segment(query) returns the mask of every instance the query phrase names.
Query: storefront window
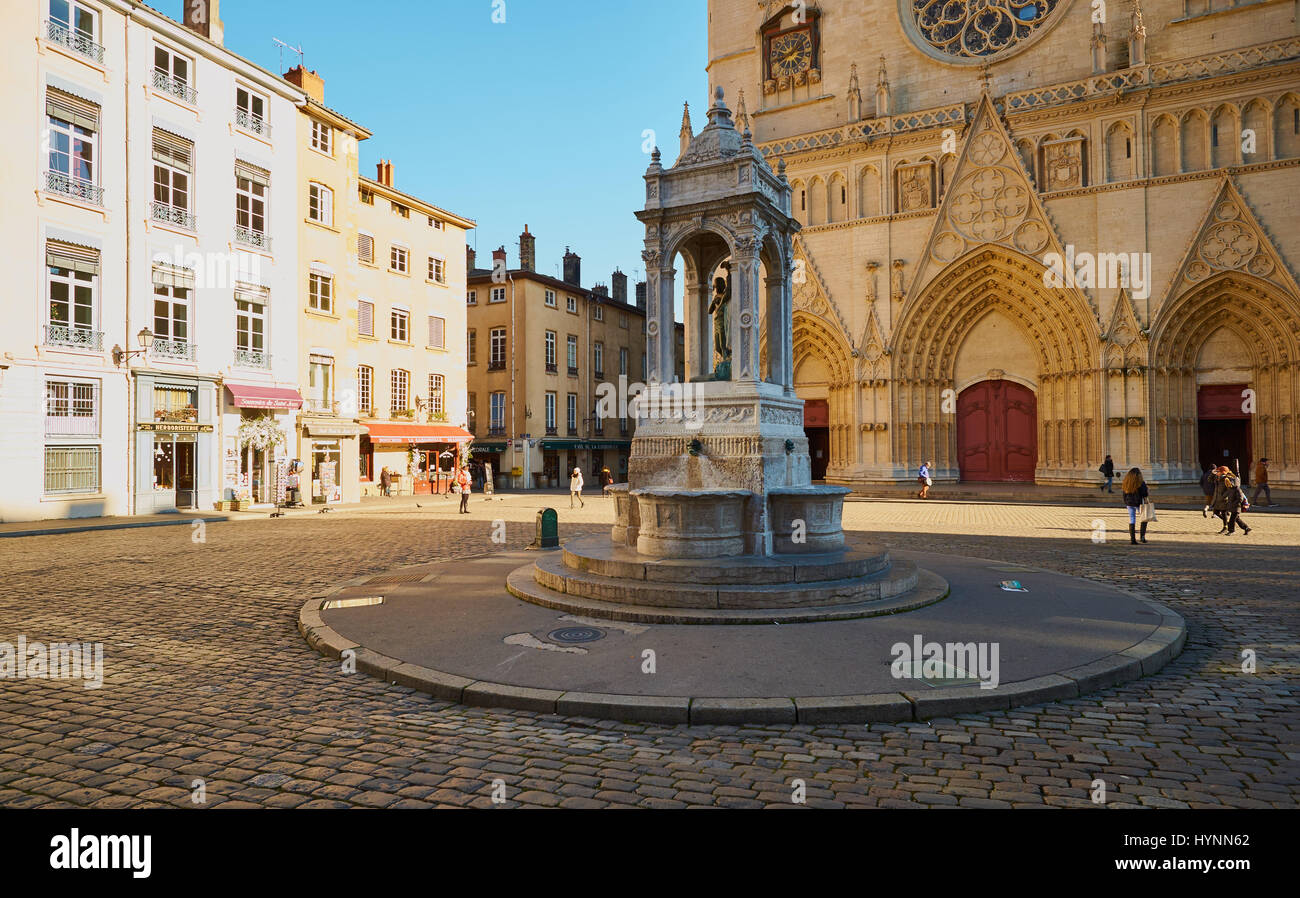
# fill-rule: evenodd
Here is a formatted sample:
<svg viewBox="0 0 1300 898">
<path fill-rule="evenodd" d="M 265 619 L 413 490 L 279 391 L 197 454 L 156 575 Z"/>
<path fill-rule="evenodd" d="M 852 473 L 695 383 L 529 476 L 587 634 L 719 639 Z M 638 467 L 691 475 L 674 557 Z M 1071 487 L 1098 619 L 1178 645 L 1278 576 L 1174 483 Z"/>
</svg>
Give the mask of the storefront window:
<svg viewBox="0 0 1300 898">
<path fill-rule="evenodd" d="M 312 467 L 313 497 L 325 502 L 337 502 L 342 501 L 340 476 L 341 472 L 341 448 L 338 440 L 313 442 L 313 462 Z"/>
</svg>

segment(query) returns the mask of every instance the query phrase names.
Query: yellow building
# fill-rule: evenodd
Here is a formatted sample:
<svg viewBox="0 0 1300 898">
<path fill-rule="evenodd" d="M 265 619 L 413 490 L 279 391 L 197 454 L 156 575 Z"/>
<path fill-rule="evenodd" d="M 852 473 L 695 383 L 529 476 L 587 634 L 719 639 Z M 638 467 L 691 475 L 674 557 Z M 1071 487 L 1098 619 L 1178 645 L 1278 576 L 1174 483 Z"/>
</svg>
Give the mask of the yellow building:
<svg viewBox="0 0 1300 898">
<path fill-rule="evenodd" d="M 474 459 L 492 464 L 498 485 L 518 488 L 567 487 L 570 473 L 579 466 L 589 489 L 599 490 L 601 469 L 608 468 L 615 482 L 625 481 L 635 423 L 615 405 L 608 415 L 598 413 L 597 399 L 602 389 L 625 396 L 646 378 L 644 300 L 628 303 L 626 274 L 614 271 L 611 290 L 601 283 L 588 290 L 581 285 L 580 257 L 566 249 L 561 280 L 535 271 L 535 236 L 525 228 L 520 240 L 520 267 L 508 269 L 504 247 L 494 251 L 492 268 L 476 268 L 470 251 L 466 303 L 469 315 L 469 424 L 475 435 Z"/>
<path fill-rule="evenodd" d="M 352 502 L 373 491 L 384 466 L 400 476 L 396 489 L 406 492 L 434 489 L 423 476 L 445 452 L 442 469 L 470 435 L 465 430 L 465 313 L 462 298 L 465 281 L 465 234 L 475 223 L 394 189 L 392 162 L 379 162 L 376 180 L 359 175 L 359 144 L 372 133 L 324 105 L 322 78 L 298 66 L 284 76 L 308 94 L 298 122 L 301 221 L 299 246 L 302 304 L 299 354 L 304 405 L 298 424 L 297 456 L 305 465 L 302 481 L 304 501 Z"/>
</svg>

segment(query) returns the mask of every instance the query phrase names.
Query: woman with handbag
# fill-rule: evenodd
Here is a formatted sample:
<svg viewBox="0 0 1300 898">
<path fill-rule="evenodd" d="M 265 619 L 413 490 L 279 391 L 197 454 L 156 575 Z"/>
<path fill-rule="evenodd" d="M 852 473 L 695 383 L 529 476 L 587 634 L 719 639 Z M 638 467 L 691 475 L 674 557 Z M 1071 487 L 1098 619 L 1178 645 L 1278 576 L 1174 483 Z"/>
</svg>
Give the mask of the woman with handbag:
<svg viewBox="0 0 1300 898">
<path fill-rule="evenodd" d="M 923 499 L 928 499 L 928 493 L 932 483 L 931 470 L 929 461 L 924 461 L 918 471 L 917 481 L 921 488 L 918 494 L 918 498 Z"/>
<path fill-rule="evenodd" d="M 1214 513 L 1224 519 L 1224 526 L 1219 535 L 1232 535 L 1237 525 L 1241 527 L 1243 535 L 1247 535 L 1252 531 L 1240 517 L 1240 513 L 1249 506 L 1237 476 L 1225 466 L 1220 466 L 1217 470 L 1219 477 L 1213 504 Z"/>
<path fill-rule="evenodd" d="M 1150 504 L 1148 500 L 1149 491 L 1139 468 L 1133 466 L 1124 477 L 1121 486 L 1124 501 L 1129 513 L 1129 524 L 1130 540 L 1133 545 L 1138 543 L 1136 529 L 1139 513 L 1143 514 L 1140 529 L 1141 543 L 1147 543 L 1146 533 L 1149 520 L 1148 515 L 1152 512 L 1146 506 Z"/>
</svg>

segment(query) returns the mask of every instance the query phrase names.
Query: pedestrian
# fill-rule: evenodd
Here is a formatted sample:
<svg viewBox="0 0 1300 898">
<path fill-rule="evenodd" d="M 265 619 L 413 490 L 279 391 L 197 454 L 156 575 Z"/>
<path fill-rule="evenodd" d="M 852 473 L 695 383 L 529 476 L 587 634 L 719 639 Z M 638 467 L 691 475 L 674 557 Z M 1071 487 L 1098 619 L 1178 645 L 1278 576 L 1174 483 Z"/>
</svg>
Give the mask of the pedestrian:
<svg viewBox="0 0 1300 898">
<path fill-rule="evenodd" d="M 583 482 L 583 478 L 579 467 L 574 467 L 571 477 L 570 488 L 571 509 L 573 506 L 573 500 L 576 498 L 580 506 L 585 507 L 582 497 Z"/>
<path fill-rule="evenodd" d="M 469 513 L 468 506 L 468 502 L 472 487 L 472 477 L 467 467 L 461 467 L 457 476 L 457 481 L 460 487 L 460 506 L 459 513 L 465 514 Z"/>
<path fill-rule="evenodd" d="M 1220 466 L 1216 472 L 1219 476 L 1213 503 L 1214 510 L 1224 521 L 1224 526 L 1219 535 L 1232 535 L 1237 525 L 1241 527 L 1243 535 L 1249 535 L 1251 530 L 1240 517 L 1241 512 L 1250 506 L 1236 476 L 1227 466 Z"/>
<path fill-rule="evenodd" d="M 386 497 L 391 497 L 391 491 L 392 475 L 387 466 L 384 466 L 381 471 L 380 478 L 381 494 Z"/>
<path fill-rule="evenodd" d="M 613 479 L 611 471 L 608 467 L 603 467 L 601 472 L 602 490 L 604 496 L 610 497 L 610 488 L 613 484 Z"/>
<path fill-rule="evenodd" d="M 1215 467 L 1211 464 L 1207 464 L 1203 474 L 1200 479 L 1200 486 L 1205 499 L 1205 503 L 1203 509 L 1203 517 L 1207 517 L 1211 510 L 1217 483 L 1217 475 Z"/>
<path fill-rule="evenodd" d="M 1105 480 L 1104 484 L 1099 488 L 1103 491 L 1113 493 L 1114 463 L 1110 454 L 1107 454 L 1104 461 L 1099 469 Z"/>
<path fill-rule="evenodd" d="M 1139 468 L 1133 466 L 1122 480 L 1121 487 L 1124 504 L 1128 508 L 1130 540 L 1132 544 L 1137 544 L 1139 540 L 1136 533 L 1139 511 L 1146 511 L 1142 507 L 1149 497 L 1149 491 Z M 1148 521 L 1142 520 L 1140 526 L 1140 535 L 1142 544 L 1147 542 L 1146 536 Z"/>
<path fill-rule="evenodd" d="M 931 470 L 929 461 L 924 461 L 918 471 L 917 481 L 921 486 L 918 496 L 922 499 L 928 499 L 928 492 L 932 484 Z"/>
<path fill-rule="evenodd" d="M 1271 491 L 1268 482 L 1268 458 L 1260 458 L 1254 469 L 1255 489 L 1250 501 L 1257 503 L 1259 498 L 1260 489 L 1264 491 L 1267 500 L 1266 507 L 1275 507 L 1271 497 Z"/>
<path fill-rule="evenodd" d="M 296 462 L 290 464 L 288 474 L 286 480 L 286 485 L 288 492 L 288 500 L 286 505 L 291 506 L 301 506 L 300 476 L 298 473 Z"/>
</svg>

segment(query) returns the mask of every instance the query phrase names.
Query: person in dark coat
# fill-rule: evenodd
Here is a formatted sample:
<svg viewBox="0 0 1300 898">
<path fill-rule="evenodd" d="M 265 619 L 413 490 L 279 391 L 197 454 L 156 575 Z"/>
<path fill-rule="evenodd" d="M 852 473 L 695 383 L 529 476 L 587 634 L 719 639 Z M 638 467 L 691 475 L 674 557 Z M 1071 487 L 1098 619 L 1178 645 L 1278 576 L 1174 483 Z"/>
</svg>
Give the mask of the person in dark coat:
<svg viewBox="0 0 1300 898">
<path fill-rule="evenodd" d="M 1214 465 L 1207 465 L 1203 474 L 1200 480 L 1200 486 L 1205 499 L 1205 504 L 1203 508 L 1203 517 L 1207 517 L 1212 508 L 1217 482 L 1217 474 Z"/>
<path fill-rule="evenodd" d="M 1239 479 L 1226 466 L 1221 466 L 1217 469 L 1218 481 L 1212 507 L 1225 521 L 1224 528 L 1220 531 L 1220 535 L 1232 535 L 1237 525 L 1241 527 L 1243 535 L 1248 535 L 1252 530 L 1239 518 L 1245 499 L 1244 493 L 1241 489 Z"/>
<path fill-rule="evenodd" d="M 387 466 L 383 466 L 380 476 L 381 494 L 387 497 L 391 497 L 391 490 L 392 476 Z"/>
<path fill-rule="evenodd" d="M 1149 490 L 1143 478 L 1139 468 L 1133 466 L 1125 476 L 1121 484 L 1123 499 L 1129 513 L 1129 524 L 1130 540 L 1132 544 L 1137 544 L 1138 540 L 1136 532 L 1137 514 L 1142 504 L 1149 497 Z M 1146 543 L 1147 521 L 1142 521 L 1140 531 L 1142 543 Z"/>
<path fill-rule="evenodd" d="M 1114 463 L 1111 455 L 1107 454 L 1103 463 L 1099 469 L 1105 480 L 1100 489 L 1106 492 L 1113 492 L 1114 467 Z"/>
</svg>

